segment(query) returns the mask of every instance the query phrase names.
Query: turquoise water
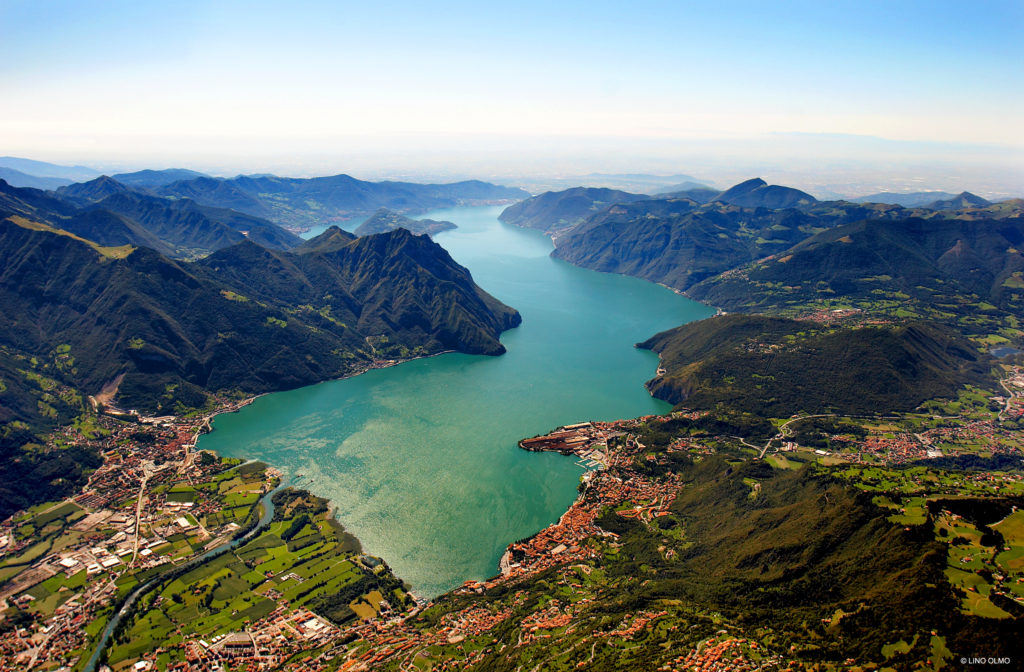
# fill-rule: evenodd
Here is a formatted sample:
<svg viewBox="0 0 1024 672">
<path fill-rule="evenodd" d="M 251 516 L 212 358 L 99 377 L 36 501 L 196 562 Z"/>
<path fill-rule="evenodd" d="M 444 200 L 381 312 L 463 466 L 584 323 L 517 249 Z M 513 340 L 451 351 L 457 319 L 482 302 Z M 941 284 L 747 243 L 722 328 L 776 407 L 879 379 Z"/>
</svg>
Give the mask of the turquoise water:
<svg viewBox="0 0 1024 672">
<path fill-rule="evenodd" d="M 580 269 L 549 257 L 552 242 L 540 233 L 504 225 L 496 219 L 502 207 L 476 207 L 436 211 L 423 216 L 452 221 L 460 227 L 434 238 L 469 269 L 480 286 L 522 313 L 523 325 L 502 335 L 508 353 L 499 357 L 449 354 L 261 398 L 238 413 L 217 416 L 214 432 L 201 438 L 199 447 L 229 455 L 261 459 L 286 471 L 318 495 L 331 498 L 341 522 L 361 540 L 367 552 L 382 556 L 420 596 L 431 597 L 467 581 L 493 576 L 506 545 L 555 522 L 574 498 L 582 470 L 570 457 L 521 451 L 516 442 L 564 424 L 597 419 L 608 420 L 666 411 L 670 406 L 650 397 L 642 383 L 656 373 L 657 356 L 631 346 L 665 328 L 711 315 L 713 310 L 643 280 Z"/>
</svg>

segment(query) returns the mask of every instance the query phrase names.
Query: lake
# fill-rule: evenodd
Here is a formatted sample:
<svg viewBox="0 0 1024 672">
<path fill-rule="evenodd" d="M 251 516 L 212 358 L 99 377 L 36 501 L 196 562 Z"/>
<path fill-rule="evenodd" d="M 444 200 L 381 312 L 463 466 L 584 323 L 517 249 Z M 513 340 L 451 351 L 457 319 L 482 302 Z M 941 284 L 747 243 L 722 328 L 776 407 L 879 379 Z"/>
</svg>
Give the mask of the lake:
<svg viewBox="0 0 1024 672">
<path fill-rule="evenodd" d="M 433 597 L 468 580 L 493 576 L 506 545 L 555 522 L 573 500 L 582 470 L 571 457 L 519 450 L 516 441 L 567 424 L 590 420 L 611 420 L 667 411 L 671 406 L 650 397 L 642 384 L 656 373 L 657 356 L 632 345 L 666 328 L 712 315 L 714 310 L 644 280 L 580 269 L 549 257 L 552 242 L 540 232 L 512 227 L 496 220 L 503 207 L 469 207 L 429 212 L 423 217 L 452 221 L 460 227 L 434 238 L 460 263 L 470 269 L 478 285 L 522 314 L 523 324 L 501 336 L 508 352 L 500 357 L 449 354 L 413 361 L 351 378 L 261 397 L 238 413 L 217 416 L 212 433 L 202 437 L 198 446 L 224 455 L 260 459 L 285 471 L 313 493 L 330 499 L 342 524 L 361 540 L 367 552 L 380 556 L 423 597 Z"/>
</svg>

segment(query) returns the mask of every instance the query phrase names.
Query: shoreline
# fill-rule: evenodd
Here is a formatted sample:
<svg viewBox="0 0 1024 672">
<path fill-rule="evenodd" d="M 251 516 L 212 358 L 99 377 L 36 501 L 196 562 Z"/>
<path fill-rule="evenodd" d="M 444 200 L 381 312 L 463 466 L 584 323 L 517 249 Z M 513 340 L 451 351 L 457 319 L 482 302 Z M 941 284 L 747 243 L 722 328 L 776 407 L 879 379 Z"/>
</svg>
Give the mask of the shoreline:
<svg viewBox="0 0 1024 672">
<path fill-rule="evenodd" d="M 469 584 L 484 584 L 506 576 L 515 541 L 509 541 L 506 546 L 496 568 L 497 572 L 480 581 L 472 579 L 430 598 L 418 596 L 414 585 L 407 591 L 414 599 L 419 608 L 425 608 L 443 597 L 460 592 Z M 217 409 L 204 416 L 197 426 L 197 431 L 192 445 L 194 450 L 199 451 L 198 444 L 200 436 L 214 432 L 213 421 L 217 415 L 228 413 L 236 413 L 255 402 L 259 398 L 276 392 L 264 392 Z M 314 385 L 352 378 L 375 369 L 387 368 L 420 359 L 424 359 L 457 352 L 452 350 L 420 356 L 402 360 L 388 360 L 380 361 L 345 376 L 318 382 Z M 596 468 L 606 468 L 605 464 L 594 461 L 591 457 L 578 454 L 574 449 L 554 451 L 567 457 L 574 456 L 578 458 L 577 464 L 586 471 L 581 476 L 581 482 L 589 482 L 588 475 Z M 569 503 L 556 520 L 533 532 L 531 536 L 536 536 L 546 530 L 561 524 L 565 519 L 582 501 L 586 491 L 583 490 Z M 366 554 L 367 550 L 359 537 L 349 532 L 343 521 L 338 518 L 336 506 L 329 498 L 325 498 L 328 502 L 328 516 L 340 525 L 357 540 Z M 517 441 L 517 448 L 529 452 L 553 452 L 548 449 L 527 447 L 522 444 L 532 439 L 524 438 Z M 557 429 L 571 429 L 585 426 L 593 427 L 595 423 L 585 422 L 572 425 L 561 426 Z M 310 489 L 311 483 L 297 488 L 311 495 L 320 497 Z M 285 474 L 278 466 L 266 464 L 283 478 Z M 302 475 L 286 474 L 292 482 L 290 487 L 298 487 L 294 480 Z M 264 461 L 260 458 L 239 456 L 250 461 Z M 224 457 L 214 450 L 204 449 L 220 457 Z M 382 558 L 387 563 L 387 557 L 377 556 Z M 603 425 L 611 423 L 597 423 Z"/>
<path fill-rule="evenodd" d="M 557 452 L 590 461 L 575 498 L 555 521 L 528 537 L 506 545 L 493 575 L 483 580 L 469 580 L 426 601 L 410 590 L 403 591 L 412 599 L 399 609 L 379 612 L 360 621 L 325 625 L 314 648 L 319 661 L 340 657 L 350 669 L 411 659 L 409 652 L 428 645 L 445 646 L 485 633 L 501 615 L 487 615 L 471 606 L 455 609 L 439 629 L 424 628 L 417 618 L 433 604 L 446 614 L 462 599 L 489 599 L 510 591 L 527 590 L 538 574 L 563 567 L 590 575 L 605 546 L 617 546 L 618 536 L 603 519 L 613 515 L 659 529 L 663 522 L 672 523 L 672 505 L 684 483 L 675 472 L 665 478 L 636 467 L 651 462 L 637 429 L 649 422 L 667 421 L 664 415 L 649 415 L 638 418 L 609 421 L 594 421 L 558 426 L 542 435 L 519 440 L 518 447 L 529 452 Z M 161 432 L 169 428 L 160 423 L 176 424 L 180 440 L 176 446 L 193 446 L 218 412 L 236 412 L 262 395 L 254 395 L 201 417 L 178 417 L 149 424 L 147 431 Z M 322 615 L 302 611 L 302 618 L 281 612 L 271 618 L 290 619 L 301 627 L 307 618 L 323 624 Z M 675 442 L 664 449 L 667 453 L 691 451 L 687 442 Z M 264 633 L 269 621 L 257 621 L 251 632 Z M 380 560 L 388 572 L 387 558 L 361 553 L 372 558 L 372 568 Z M 293 481 L 287 484 L 312 498 L 317 496 Z M 181 459 L 184 468 L 198 456 L 187 451 Z M 337 521 L 336 510 L 328 498 L 327 518 Z M 189 640 L 193 650 L 204 656 L 215 655 L 199 649 Z M 130 431 L 134 423 L 119 422 Z M 108 625 L 114 627 L 119 608 Z M 247 455 L 231 458 L 245 463 Z M 268 475 L 276 469 L 265 463 Z M 291 566 L 274 571 L 283 575 Z M 140 596 L 149 586 L 140 585 Z M 189 562 L 203 563 L 202 557 Z M 250 632 L 247 625 L 240 632 Z"/>
<path fill-rule="evenodd" d="M 234 402 L 230 402 L 223 406 L 213 410 L 203 416 L 205 426 L 208 431 L 200 431 L 193 446 L 197 446 L 198 436 L 214 432 L 213 421 L 217 415 L 240 412 L 242 408 L 250 405 L 260 398 L 268 395 L 281 393 L 353 378 L 373 370 L 390 368 L 402 364 L 422 359 L 460 352 L 456 350 L 445 350 L 445 351 L 396 360 L 375 360 L 371 364 L 339 377 L 326 379 L 309 384 L 286 389 L 261 392 Z M 182 421 L 187 420 L 179 416 L 170 416 Z"/>
<path fill-rule="evenodd" d="M 263 392 L 234 402 L 230 402 L 202 416 L 195 428 L 195 433 L 191 446 L 192 450 L 198 452 L 209 452 L 219 457 L 226 457 L 211 449 L 199 449 L 198 444 L 201 436 L 212 433 L 215 429 L 213 422 L 217 416 L 222 414 L 237 413 L 260 398 L 268 395 L 350 379 L 374 370 L 389 368 L 417 360 L 426 359 L 460 352 L 456 350 L 446 350 L 438 352 L 397 360 L 376 360 L 346 375 L 317 382 L 310 385 L 282 390 Z M 238 458 L 251 462 L 256 461 L 263 462 L 283 480 L 286 476 L 290 487 L 319 498 L 316 493 L 309 489 L 312 483 L 299 487 L 291 480 L 302 477 L 302 474 L 285 474 L 280 467 L 268 463 L 257 457 L 246 456 Z M 336 506 L 329 498 L 325 498 L 328 502 L 327 516 L 338 523 L 344 530 L 356 540 L 365 555 L 366 549 L 361 539 L 349 531 L 342 520 L 338 518 Z M 437 598 L 429 599 L 417 595 L 416 588 L 406 591 L 421 608 Z M 177 422 L 189 423 L 190 419 L 178 416 L 173 416 Z M 379 557 L 386 563 L 388 559 L 381 556 L 374 556 Z"/>
<path fill-rule="evenodd" d="M 118 413 L 116 409 L 100 414 L 128 425 L 137 424 L 158 432 L 175 424 L 189 434 L 182 443 L 186 449 L 183 467 L 199 457 L 198 453 L 205 452 L 219 456 L 220 452 L 208 449 L 200 449 L 198 445 L 203 434 L 214 432 L 216 417 L 223 413 L 237 413 L 271 391 L 267 391 L 236 399 L 214 398 L 212 409 L 190 416 L 143 416 L 137 413 Z M 464 590 L 467 583 L 485 585 L 494 581 L 510 580 L 517 583 L 534 573 L 535 568 L 525 568 L 521 562 L 517 562 L 516 548 L 517 542 L 509 540 L 498 562 L 490 568 L 490 578 L 484 582 L 472 581 L 453 587 L 427 599 L 417 596 L 415 588 L 406 591 L 415 601 L 416 605 L 402 615 L 394 614 L 390 618 L 409 619 L 428 605 L 442 601 Z M 541 538 L 561 529 L 583 532 L 576 519 L 594 473 L 583 473 L 584 485 L 571 501 L 543 528 L 544 521 L 539 521 L 538 529 L 532 532 L 530 539 Z M 354 367 L 344 375 L 315 382 L 311 385 L 352 378 L 375 369 L 387 368 L 415 360 L 457 352 L 452 349 L 400 359 L 375 359 Z M 344 528 L 344 523 L 338 518 L 336 506 L 326 497 L 329 508 L 326 515 Z M 310 484 L 302 488 L 292 474 L 292 487 L 316 498 Z M 233 456 L 244 461 L 265 461 L 247 454 Z M 567 554 L 550 557 L 563 561 L 569 558 Z M 278 391 L 284 392 L 306 386 L 300 386 Z M 578 465 L 585 469 L 595 466 L 582 464 Z M 349 632 L 351 628 L 343 625 L 342 631 Z M 282 473 L 276 466 L 268 465 L 273 470 Z M 355 630 L 359 634 L 363 629 L 356 625 Z M 520 439 L 517 446 L 524 448 Z M 572 450 L 562 454 L 573 454 Z"/>
</svg>

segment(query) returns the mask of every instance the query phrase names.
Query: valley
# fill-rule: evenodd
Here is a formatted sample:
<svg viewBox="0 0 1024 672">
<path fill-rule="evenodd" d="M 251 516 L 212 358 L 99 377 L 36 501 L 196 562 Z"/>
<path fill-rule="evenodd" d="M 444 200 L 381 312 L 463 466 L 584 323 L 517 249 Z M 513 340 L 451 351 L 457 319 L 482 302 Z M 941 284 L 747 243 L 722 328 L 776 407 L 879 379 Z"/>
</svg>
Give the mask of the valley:
<svg viewBox="0 0 1024 672">
<path fill-rule="evenodd" d="M 393 302 L 379 296 L 391 279 L 363 279 L 370 267 L 427 268 L 445 285 L 437 258 L 472 289 L 453 302 L 481 301 L 493 317 L 491 342 L 470 336 L 454 347 L 408 347 L 425 333 L 384 318 L 394 335 L 365 337 L 343 379 L 250 398 L 274 387 L 212 386 L 192 405 L 142 407 L 162 419 L 114 409 L 93 417 L 77 384 L 90 361 L 78 344 L 61 345 L 33 363 L 9 344 L 10 367 L 76 421 L 27 455 L 77 465 L 63 488 L 68 494 L 8 519 L 0 588 L 11 602 L 0 644 L 7 665 L 88 668 L 99 658 L 116 671 L 140 665 L 164 669 L 506 669 L 942 669 L 967 652 L 1012 659 L 1011 633 L 1024 609 L 1016 508 L 1023 504 L 1020 333 L 1016 328 L 1019 206 L 949 198 L 906 213 L 900 206 L 823 204 L 799 191 L 752 180 L 725 191 L 629 201 L 625 192 L 578 191 L 560 205 L 558 224 L 530 223 L 556 239 L 496 222 L 501 206 L 447 209 L 429 214 L 458 226 L 432 232 L 440 246 L 400 229 L 360 238 L 333 226 L 283 252 L 241 242 L 184 265 L 152 253 L 146 264 L 186 270 L 200 285 L 214 278 L 224 305 L 315 306 L 326 279 L 348 288 L 372 309 L 332 302 L 323 323 L 366 324 Z M 16 191 L 21 206 L 5 234 L 23 250 L 43 242 L 102 267 L 146 258 L 131 246 L 120 251 L 59 230 L 53 202 Z M 663 220 L 673 243 L 650 239 L 661 257 L 601 275 L 565 264 L 565 252 L 614 233 L 617 246 L 600 253 L 627 263 L 631 229 Z M 732 314 L 722 315 L 644 280 L 655 269 L 677 289 L 717 296 Z M 145 585 L 100 648 L 103 627 L 134 588 Z M 312 317 L 291 307 L 265 319 L 270 330 Z M 129 374 L 114 400 L 141 393 Z M 208 557 L 202 554 L 248 532 L 239 545 Z M 387 229 L 405 220 L 377 213 Z M 280 478 L 292 485 L 267 499 Z M 475 283 L 517 307 L 508 309 Z"/>
</svg>

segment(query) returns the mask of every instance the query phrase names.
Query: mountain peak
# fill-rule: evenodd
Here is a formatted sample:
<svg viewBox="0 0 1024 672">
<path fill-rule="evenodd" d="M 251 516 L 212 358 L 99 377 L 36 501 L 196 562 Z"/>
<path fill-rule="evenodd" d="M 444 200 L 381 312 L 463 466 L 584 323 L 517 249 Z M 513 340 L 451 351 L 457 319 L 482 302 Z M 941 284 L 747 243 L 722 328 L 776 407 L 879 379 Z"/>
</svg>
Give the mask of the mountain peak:
<svg viewBox="0 0 1024 672">
<path fill-rule="evenodd" d="M 967 191 L 963 191 L 955 197 L 943 200 L 937 200 L 922 206 L 926 208 L 937 210 L 957 210 L 969 208 L 985 207 L 991 204 L 989 201 L 972 193 Z"/>
<path fill-rule="evenodd" d="M 85 185 L 111 187 L 109 188 L 120 188 L 125 189 L 124 185 L 119 182 L 114 178 L 104 174 L 92 180 L 80 184 Z"/>
<path fill-rule="evenodd" d="M 79 203 L 94 203 L 102 200 L 114 194 L 127 192 L 131 189 L 108 175 L 102 175 L 90 181 L 68 185 L 59 188 L 55 191 L 59 196 Z"/>
<path fill-rule="evenodd" d="M 295 254 L 302 254 L 321 253 L 335 251 L 350 244 L 357 237 L 335 225 L 332 225 L 320 234 L 306 241 L 294 249 Z"/>
<path fill-rule="evenodd" d="M 756 189 L 763 187 L 768 186 L 766 181 L 759 177 L 752 178 L 737 184 L 722 193 L 724 194 L 733 193 L 737 194 L 742 193 L 748 193 Z"/>
<path fill-rule="evenodd" d="M 809 205 L 817 201 L 814 197 L 798 189 L 775 185 L 769 185 L 761 178 L 754 178 L 738 184 L 721 193 L 713 200 L 742 207 L 765 207 L 774 209 L 791 208 L 800 205 Z"/>
</svg>

